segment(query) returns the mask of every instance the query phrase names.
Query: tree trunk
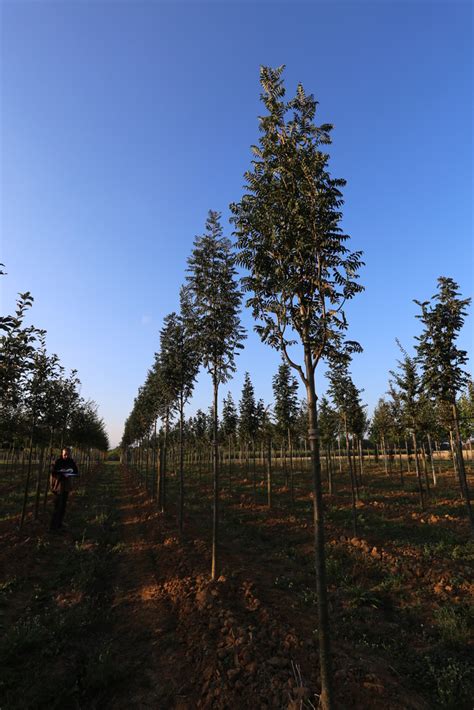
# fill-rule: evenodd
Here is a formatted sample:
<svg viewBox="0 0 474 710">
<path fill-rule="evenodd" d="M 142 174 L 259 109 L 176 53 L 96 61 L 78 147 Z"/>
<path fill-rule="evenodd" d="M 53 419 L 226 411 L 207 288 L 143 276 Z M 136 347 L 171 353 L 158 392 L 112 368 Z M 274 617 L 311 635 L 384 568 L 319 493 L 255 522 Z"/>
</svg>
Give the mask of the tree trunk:
<svg viewBox="0 0 474 710">
<path fill-rule="evenodd" d="M 294 481 L 293 458 L 293 443 L 290 429 L 288 429 L 288 439 L 289 459 L 290 481 L 290 495 L 291 505 L 293 506 L 295 501 L 294 490 Z"/>
<path fill-rule="evenodd" d="M 218 453 L 218 382 L 216 374 L 213 378 L 214 403 L 213 404 L 213 475 L 214 483 L 213 506 L 212 548 L 211 580 L 215 580 L 218 575 L 219 566 L 218 547 L 219 540 L 218 537 L 219 505 L 219 478 Z"/>
<path fill-rule="evenodd" d="M 180 408 L 179 417 L 179 486 L 179 504 L 178 525 L 180 536 L 183 532 L 184 498 L 184 409 L 183 392 L 180 393 L 179 410 Z"/>
<path fill-rule="evenodd" d="M 328 447 L 328 458 L 329 468 L 328 473 L 329 491 L 330 495 L 335 495 L 334 478 L 334 469 L 333 458 L 331 446 L 330 444 Z"/>
<path fill-rule="evenodd" d="M 20 529 L 22 529 L 26 513 L 27 502 L 29 489 L 29 485 L 31 472 L 32 463 L 33 445 L 33 440 L 34 424 L 33 426 L 30 439 L 30 447 L 28 460 L 27 475 L 26 474 L 24 493 L 22 509 L 20 523 Z"/>
<path fill-rule="evenodd" d="M 428 495 L 430 494 L 430 490 L 428 477 L 427 460 L 424 442 L 421 447 L 422 454 L 423 472 L 425 482 L 426 490 Z"/>
<path fill-rule="evenodd" d="M 145 469 L 145 490 L 148 495 L 148 490 L 149 468 L 149 439 L 148 437 L 147 442 L 146 448 Z"/>
<path fill-rule="evenodd" d="M 398 445 L 399 463 L 400 482 L 402 489 L 404 486 L 403 463 L 402 460 L 401 447 L 399 439 L 398 441 Z"/>
<path fill-rule="evenodd" d="M 36 485 L 35 505 L 34 512 L 34 519 L 36 520 L 38 517 L 40 501 L 41 491 L 41 483 L 44 466 L 45 452 L 45 446 L 41 446 L 40 459 L 38 465 Z"/>
<path fill-rule="evenodd" d="M 386 447 L 385 436 L 386 435 L 382 434 L 382 446 L 384 462 L 385 473 L 388 477 L 389 475 L 388 467 L 387 454 Z"/>
<path fill-rule="evenodd" d="M 354 473 L 352 463 L 352 459 L 349 444 L 349 437 L 346 418 L 344 415 L 345 438 L 346 442 L 346 450 L 348 462 L 351 488 L 352 513 L 353 531 L 354 538 L 358 536 L 357 521 L 357 513 L 356 502 L 358 498 L 357 482 Z"/>
<path fill-rule="evenodd" d="M 407 439 L 405 437 L 405 443 L 407 459 L 407 472 L 411 474 L 410 457 L 409 444 Z"/>
<path fill-rule="evenodd" d="M 358 442 L 359 448 L 359 457 L 360 477 L 360 482 L 362 486 L 363 484 L 363 476 L 364 472 L 363 461 L 363 453 L 362 442 L 362 438 L 359 438 Z"/>
<path fill-rule="evenodd" d="M 327 593 L 325 556 L 324 520 L 321 476 L 320 453 L 320 444 L 316 405 L 316 397 L 313 364 L 309 346 L 305 345 L 305 361 L 308 416 L 308 431 L 310 447 L 313 485 L 313 508 L 315 551 L 316 588 L 318 603 L 318 619 L 321 690 L 320 703 L 322 710 L 332 710 L 333 706 L 332 677 L 332 667 L 330 645 L 330 632 Z"/>
<path fill-rule="evenodd" d="M 169 411 L 167 408 L 165 415 L 165 421 L 164 434 L 162 458 L 162 465 L 160 468 L 160 498 L 159 502 L 161 505 L 161 512 L 166 513 L 166 487 L 167 467 L 168 449 L 169 427 Z"/>
<path fill-rule="evenodd" d="M 469 488 L 466 475 L 462 447 L 462 442 L 459 424 L 458 413 L 456 403 L 452 402 L 452 408 L 454 439 L 457 467 L 461 491 L 466 504 L 467 511 L 472 533 L 474 533 L 474 519 L 471 504 Z"/>
<path fill-rule="evenodd" d="M 157 427 L 157 421 L 155 418 L 154 427 L 154 439 L 153 452 L 152 469 L 153 473 L 152 478 L 152 500 L 156 500 L 157 490 L 158 461 L 158 450 Z"/>
<path fill-rule="evenodd" d="M 47 503 L 47 499 L 49 490 L 50 482 L 50 473 L 53 461 L 52 462 L 53 457 L 53 453 L 54 437 L 55 431 L 53 428 L 51 431 L 49 452 L 47 473 L 44 493 L 43 502 L 43 512 L 45 511 Z"/>
<path fill-rule="evenodd" d="M 413 431 L 412 436 L 414 451 L 415 467 L 418 483 L 420 499 L 421 510 L 424 511 L 425 509 L 424 493 L 422 484 L 421 475 L 418 456 L 418 451 L 416 433 L 417 432 Z"/>
<path fill-rule="evenodd" d="M 338 432 L 337 440 L 338 446 L 338 454 L 339 472 L 341 476 L 342 474 L 342 457 L 341 450 L 340 433 Z"/>
<path fill-rule="evenodd" d="M 427 436 L 429 455 L 430 462 L 431 464 L 432 480 L 433 486 L 437 486 L 437 479 L 435 469 L 433 451 L 430 434 L 428 432 Z"/>
<path fill-rule="evenodd" d="M 270 510 L 272 507 L 272 442 L 270 437 L 268 437 L 267 444 L 266 466 L 267 482 L 267 505 Z"/>
<path fill-rule="evenodd" d="M 459 482 L 462 487 L 462 485 L 459 475 L 458 463 L 455 448 L 454 438 L 452 429 L 449 430 L 450 441 L 451 457 L 452 455 L 453 467 L 455 472 L 458 476 Z"/>
</svg>

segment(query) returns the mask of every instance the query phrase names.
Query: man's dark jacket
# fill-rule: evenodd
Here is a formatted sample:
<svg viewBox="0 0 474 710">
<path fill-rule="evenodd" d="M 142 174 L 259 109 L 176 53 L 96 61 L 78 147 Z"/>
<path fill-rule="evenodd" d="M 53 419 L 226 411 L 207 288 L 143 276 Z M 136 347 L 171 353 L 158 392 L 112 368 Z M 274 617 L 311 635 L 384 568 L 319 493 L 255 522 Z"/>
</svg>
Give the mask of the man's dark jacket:
<svg viewBox="0 0 474 710">
<path fill-rule="evenodd" d="M 65 458 L 61 457 L 57 459 L 52 468 L 51 477 L 51 490 L 55 493 L 60 493 L 72 490 L 72 479 L 63 475 L 63 471 L 72 470 L 77 476 L 79 472 L 75 462 L 71 457 Z"/>
</svg>

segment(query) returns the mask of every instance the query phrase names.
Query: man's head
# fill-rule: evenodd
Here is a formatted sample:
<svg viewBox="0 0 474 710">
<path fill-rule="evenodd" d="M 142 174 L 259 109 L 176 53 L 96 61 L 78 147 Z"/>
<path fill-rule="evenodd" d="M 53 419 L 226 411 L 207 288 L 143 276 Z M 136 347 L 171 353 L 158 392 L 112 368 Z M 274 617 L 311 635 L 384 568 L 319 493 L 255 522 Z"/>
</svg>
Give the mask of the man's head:
<svg viewBox="0 0 474 710">
<path fill-rule="evenodd" d="M 62 450 L 62 458 L 67 459 L 65 458 L 70 458 L 71 454 L 71 449 L 68 447 L 64 447 Z"/>
</svg>

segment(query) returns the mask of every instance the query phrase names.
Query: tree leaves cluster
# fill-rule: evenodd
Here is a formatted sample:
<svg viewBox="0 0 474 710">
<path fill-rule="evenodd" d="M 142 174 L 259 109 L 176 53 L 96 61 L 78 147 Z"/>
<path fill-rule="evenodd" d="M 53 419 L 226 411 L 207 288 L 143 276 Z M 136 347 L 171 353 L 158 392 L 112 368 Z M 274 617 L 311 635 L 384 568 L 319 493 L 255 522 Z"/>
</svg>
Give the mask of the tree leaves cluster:
<svg viewBox="0 0 474 710">
<path fill-rule="evenodd" d="M 30 292 L 18 294 L 15 314 L 0 316 L 0 426 L 2 445 L 17 448 L 50 442 L 61 446 L 66 444 L 106 451 L 109 444 L 103 421 L 98 417 L 96 404 L 80 397 L 80 382 L 74 369 L 67 375 L 57 356 L 48 354 L 46 344 L 46 331 L 26 324 L 26 318 L 34 300 Z"/>
</svg>

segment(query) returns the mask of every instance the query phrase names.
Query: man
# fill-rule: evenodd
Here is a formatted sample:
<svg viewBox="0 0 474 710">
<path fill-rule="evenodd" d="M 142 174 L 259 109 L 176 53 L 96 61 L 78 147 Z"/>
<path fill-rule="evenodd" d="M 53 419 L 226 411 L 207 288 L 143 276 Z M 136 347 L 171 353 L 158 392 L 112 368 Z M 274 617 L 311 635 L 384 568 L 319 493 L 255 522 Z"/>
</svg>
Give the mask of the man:
<svg viewBox="0 0 474 710">
<path fill-rule="evenodd" d="M 72 488 L 72 483 L 73 477 L 79 475 L 77 466 L 71 455 L 71 450 L 68 446 L 62 449 L 61 457 L 57 459 L 52 468 L 51 479 L 51 490 L 54 496 L 54 509 L 50 525 L 50 531 L 57 531 L 63 529 L 63 520 L 69 493 Z"/>
</svg>

